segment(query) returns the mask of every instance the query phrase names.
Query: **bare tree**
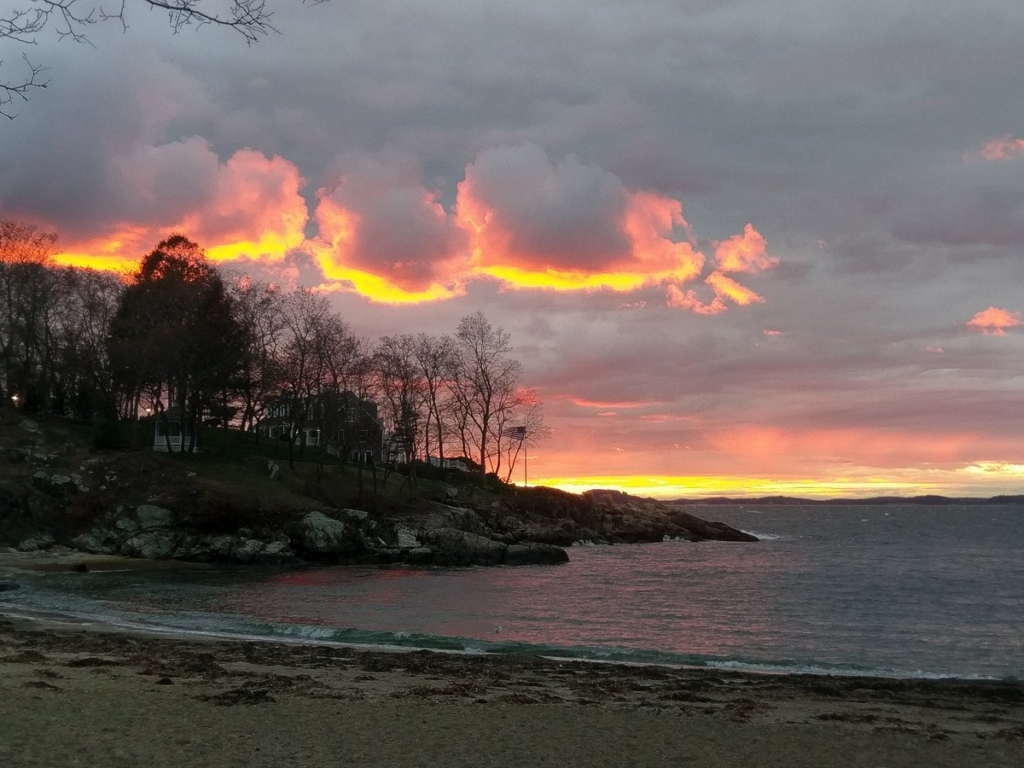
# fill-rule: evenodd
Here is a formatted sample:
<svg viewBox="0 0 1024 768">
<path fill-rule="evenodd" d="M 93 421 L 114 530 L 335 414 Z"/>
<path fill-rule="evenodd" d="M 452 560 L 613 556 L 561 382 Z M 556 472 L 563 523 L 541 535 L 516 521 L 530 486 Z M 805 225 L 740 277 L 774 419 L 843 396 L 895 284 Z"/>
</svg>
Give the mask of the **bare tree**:
<svg viewBox="0 0 1024 768">
<path fill-rule="evenodd" d="M 413 346 L 413 352 L 422 380 L 425 417 L 423 431 L 425 455 L 428 460 L 431 455 L 431 445 L 435 446 L 440 465 L 444 466 L 445 423 L 449 404 L 447 379 L 454 367 L 455 347 L 453 340 L 449 336 L 435 337 L 422 333 L 416 336 Z M 435 428 L 435 437 L 431 436 L 431 425 Z"/>
<path fill-rule="evenodd" d="M 517 390 L 521 368 L 520 363 L 508 356 L 512 349 L 509 334 L 499 327 L 493 327 L 481 311 L 461 319 L 455 335 L 458 354 L 454 374 L 451 378 L 450 388 L 465 419 L 465 430 L 462 439 L 464 446 L 473 443 L 478 455 L 481 475 L 485 475 L 489 470 L 489 461 L 496 457 L 492 422 L 507 404 L 507 400 Z"/>
<path fill-rule="evenodd" d="M 280 359 L 285 325 L 283 313 L 284 297 L 275 286 L 243 276 L 234 283 L 232 291 L 236 316 L 244 331 L 238 392 L 241 408 L 241 430 L 247 433 L 264 414 L 271 398 L 280 392 L 282 375 Z"/>
<path fill-rule="evenodd" d="M 10 397 L 26 398 L 37 377 L 40 346 L 42 342 L 41 317 L 45 313 L 52 282 L 48 268 L 57 238 L 55 234 L 37 232 L 35 227 L 21 222 L 0 220 L 0 404 L 7 405 Z"/>
<path fill-rule="evenodd" d="M 22 46 L 35 46 L 46 29 L 51 29 L 59 38 L 89 44 L 88 31 L 95 24 L 109 22 L 118 23 L 127 31 L 129 22 L 128 0 L 16 0 L 14 7 L 0 10 L 0 39 Z M 273 12 L 267 8 L 268 0 L 138 0 L 131 8 L 142 4 L 152 10 L 166 12 L 171 31 L 176 34 L 189 27 L 211 26 L 229 29 L 238 34 L 249 44 L 277 31 L 272 23 Z M 46 68 L 31 61 L 27 54 L 22 55 L 24 70 L 14 79 L 0 78 L 0 115 L 12 118 L 17 115 L 10 109 L 14 103 L 27 101 L 33 91 L 47 87 L 50 81 L 45 72 Z M 327 0 L 302 0 L 309 5 L 321 4 Z"/>
<path fill-rule="evenodd" d="M 289 416 L 288 435 L 290 468 L 294 469 L 294 447 L 296 439 L 300 439 L 312 415 L 311 408 L 324 376 L 324 367 L 321 352 L 323 347 L 322 336 L 326 329 L 330 312 L 329 303 L 324 297 L 308 290 L 301 290 L 288 296 L 285 302 L 283 315 L 286 337 L 282 353 L 282 385 L 289 404 Z M 304 454 L 304 441 L 300 447 Z"/>
<path fill-rule="evenodd" d="M 410 335 L 384 336 L 375 347 L 373 358 L 379 393 L 383 401 L 385 418 L 392 434 L 392 447 L 395 452 L 402 454 L 405 462 L 411 463 L 416 458 L 419 427 L 422 420 L 422 408 L 424 401 L 424 383 L 416 357 L 416 338 Z"/>
</svg>

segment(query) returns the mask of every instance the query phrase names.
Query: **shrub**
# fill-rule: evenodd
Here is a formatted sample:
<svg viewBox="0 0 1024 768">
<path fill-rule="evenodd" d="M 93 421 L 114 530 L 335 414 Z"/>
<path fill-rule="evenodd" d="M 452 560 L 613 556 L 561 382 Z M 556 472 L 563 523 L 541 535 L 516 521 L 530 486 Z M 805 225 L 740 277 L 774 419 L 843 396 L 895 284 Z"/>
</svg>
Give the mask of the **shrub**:
<svg viewBox="0 0 1024 768">
<path fill-rule="evenodd" d="M 120 429 L 117 422 L 109 419 L 98 419 L 91 424 L 89 438 L 91 447 L 95 449 L 113 450 L 121 447 Z"/>
</svg>

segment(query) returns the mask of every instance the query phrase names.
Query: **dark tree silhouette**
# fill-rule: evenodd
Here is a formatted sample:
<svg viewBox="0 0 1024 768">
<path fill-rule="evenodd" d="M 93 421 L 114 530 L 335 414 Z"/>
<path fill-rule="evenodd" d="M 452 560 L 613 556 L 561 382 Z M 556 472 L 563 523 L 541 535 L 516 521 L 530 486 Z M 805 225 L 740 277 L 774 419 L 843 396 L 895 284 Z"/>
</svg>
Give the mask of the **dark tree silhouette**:
<svg viewBox="0 0 1024 768">
<path fill-rule="evenodd" d="M 179 234 L 163 241 L 141 261 L 139 272 L 123 293 L 110 332 L 110 356 L 113 373 L 123 395 L 122 416 L 135 417 L 145 396 L 158 413 L 175 406 L 181 416 L 189 421 L 194 435 L 201 417 L 215 413 L 224 405 L 241 369 L 245 332 L 233 311 L 233 302 L 218 272 L 206 260 L 200 247 Z"/>
</svg>

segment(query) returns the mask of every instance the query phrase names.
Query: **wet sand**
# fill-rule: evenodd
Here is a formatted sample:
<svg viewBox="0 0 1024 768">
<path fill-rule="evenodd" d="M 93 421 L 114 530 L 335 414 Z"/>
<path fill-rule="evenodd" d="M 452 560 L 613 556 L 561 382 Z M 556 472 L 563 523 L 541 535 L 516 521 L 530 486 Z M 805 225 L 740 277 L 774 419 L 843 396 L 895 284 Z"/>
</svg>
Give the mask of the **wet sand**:
<svg viewBox="0 0 1024 768">
<path fill-rule="evenodd" d="M 0 616 L 0 766 L 392 766 L 851 766 L 1018 767 L 1024 763 L 1024 684 L 757 675 L 500 657 L 470 657 L 427 652 L 383 652 L 323 646 L 255 642 L 176 639 Z"/>
</svg>

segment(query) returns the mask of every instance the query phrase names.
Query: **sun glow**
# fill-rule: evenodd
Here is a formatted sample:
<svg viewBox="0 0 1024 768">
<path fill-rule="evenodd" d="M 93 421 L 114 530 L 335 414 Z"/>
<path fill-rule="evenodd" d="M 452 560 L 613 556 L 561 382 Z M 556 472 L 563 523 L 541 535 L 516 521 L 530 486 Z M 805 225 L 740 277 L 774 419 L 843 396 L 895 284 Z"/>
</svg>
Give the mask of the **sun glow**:
<svg viewBox="0 0 1024 768">
<path fill-rule="evenodd" d="M 752 478 L 735 476 L 586 476 L 573 478 L 543 477 L 531 479 L 531 484 L 552 487 L 575 493 L 596 489 L 617 490 L 634 495 L 664 499 L 726 496 L 739 498 L 783 495 L 817 499 L 847 497 L 851 498 L 894 495 L 910 496 L 942 492 L 938 484 L 907 482 L 882 479 L 852 479 L 842 478 L 833 480 Z"/>
</svg>

